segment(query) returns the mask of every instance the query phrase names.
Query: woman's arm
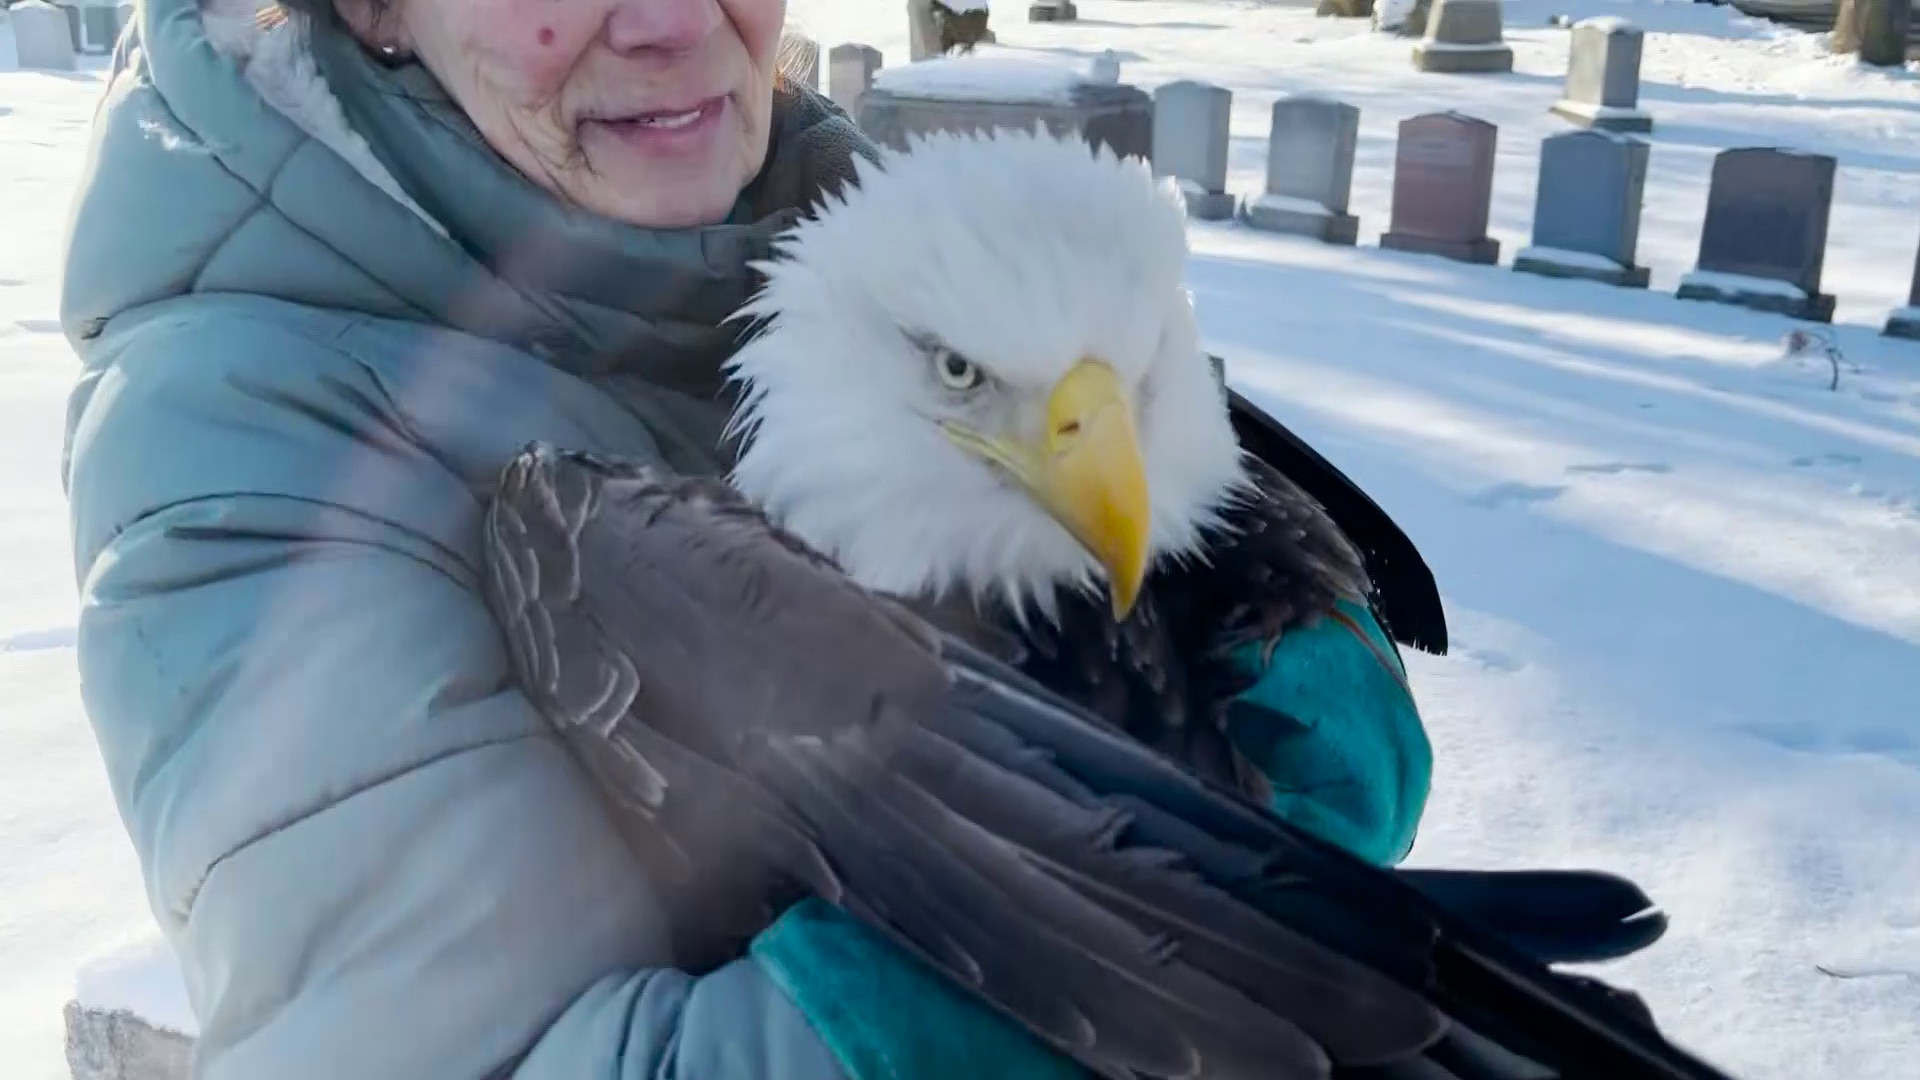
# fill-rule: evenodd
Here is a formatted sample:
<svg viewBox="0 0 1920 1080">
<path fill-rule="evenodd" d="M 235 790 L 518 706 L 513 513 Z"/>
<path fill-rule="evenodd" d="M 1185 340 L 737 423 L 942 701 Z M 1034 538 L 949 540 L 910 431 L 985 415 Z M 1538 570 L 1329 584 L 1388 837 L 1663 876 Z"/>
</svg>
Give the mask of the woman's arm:
<svg viewBox="0 0 1920 1080">
<path fill-rule="evenodd" d="M 649 1077 L 833 1080 L 842 1073 L 800 1013 L 752 960 L 698 978 L 670 969 L 657 900 L 581 773 L 518 690 L 475 578 L 480 502 L 459 461 L 485 457 L 488 438 L 572 437 L 620 422 L 553 385 L 514 384 L 507 373 L 458 369 L 470 357 L 422 358 L 417 401 L 386 372 L 293 326 L 182 305 L 182 314 L 112 331 L 97 347 L 74 403 L 69 483 L 82 605 L 79 652 L 86 705 L 159 922 L 180 957 L 201 1028 L 199 1076 L 222 1078 Z M 462 396 L 484 398 L 459 432 L 429 438 Z"/>
</svg>

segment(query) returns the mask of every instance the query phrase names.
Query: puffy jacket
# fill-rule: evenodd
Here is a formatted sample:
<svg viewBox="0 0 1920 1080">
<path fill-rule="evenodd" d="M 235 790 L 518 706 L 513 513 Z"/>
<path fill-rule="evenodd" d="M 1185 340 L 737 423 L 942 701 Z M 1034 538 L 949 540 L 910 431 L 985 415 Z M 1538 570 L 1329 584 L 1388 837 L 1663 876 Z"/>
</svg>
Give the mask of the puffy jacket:
<svg viewBox="0 0 1920 1080">
<path fill-rule="evenodd" d="M 177 953 L 201 1028 L 197 1072 L 208 1080 L 658 1076 L 830 1080 L 842 1072 L 759 963 L 745 959 L 698 978 L 670 968 L 648 887 L 580 772 L 519 692 L 476 584 L 478 515 L 502 462 L 529 439 L 656 459 L 684 472 L 719 470 L 718 364 L 732 336 L 716 326 L 752 289 L 747 260 L 765 255 L 787 207 L 847 173 L 858 133 L 819 98 L 783 95 L 773 160 L 728 226 L 658 234 L 570 216 L 484 150 L 434 84 L 416 69 L 385 70 L 336 37 L 292 22 L 263 34 L 246 3 L 231 13 L 184 0 L 148 0 L 119 48 L 74 213 L 62 302 L 63 325 L 84 366 L 70 411 L 67 475 L 82 612 L 78 643 L 84 698 L 158 923 Z"/>
<path fill-rule="evenodd" d="M 586 218 L 555 204 L 497 158 L 420 68 L 380 66 L 339 35 L 293 21 L 262 31 L 247 0 L 145 0 L 118 51 L 72 222 L 61 319 L 84 368 L 71 402 L 66 470 L 82 605 L 78 648 L 84 699 L 159 924 L 178 955 L 201 1030 L 196 1071 L 205 1080 L 680 1077 L 684 1080 L 838 1080 L 846 1071 L 924 1080 L 918 1062 L 947 1062 L 962 1075 L 1058 1076 L 1062 1065 L 999 1027 L 948 1028 L 909 1053 L 859 1031 L 859 1015 L 824 1040 L 808 1021 L 863 1000 L 879 1011 L 917 983 L 911 970 L 861 988 L 795 984 L 796 974 L 835 956 L 878 956 L 860 936 L 810 910 L 766 937 L 748 957 L 699 975 L 673 969 L 655 897 L 580 771 L 519 692 L 478 588 L 478 518 L 503 461 L 529 440 L 648 459 L 683 472 L 718 473 L 727 402 L 718 371 L 733 334 L 718 325 L 753 289 L 749 263 L 812 195 L 845 179 L 865 145 L 845 118 L 812 94 L 781 94 L 770 163 L 723 226 L 662 234 Z M 1339 812 L 1377 833 L 1384 858 L 1403 848 L 1419 806 L 1391 782 Z M 1373 760 L 1362 747 L 1311 759 L 1312 790 Z M 1329 706 L 1264 700 L 1308 730 L 1325 725 Z M 1285 738 L 1270 749 L 1281 772 L 1308 760 Z M 1410 761 L 1423 798 L 1425 757 Z"/>
</svg>

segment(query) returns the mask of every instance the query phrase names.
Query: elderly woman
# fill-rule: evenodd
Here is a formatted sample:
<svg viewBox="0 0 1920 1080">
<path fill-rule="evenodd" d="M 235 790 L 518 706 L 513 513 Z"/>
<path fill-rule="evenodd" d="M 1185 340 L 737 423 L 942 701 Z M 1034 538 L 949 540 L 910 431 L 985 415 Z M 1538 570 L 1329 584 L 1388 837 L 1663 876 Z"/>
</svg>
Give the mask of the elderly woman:
<svg viewBox="0 0 1920 1080">
<path fill-rule="evenodd" d="M 850 927 L 782 919 L 735 961 L 702 973 L 675 969 L 652 892 L 578 769 L 516 688 L 476 579 L 479 516 L 500 466 L 534 438 L 707 474 L 724 470 L 722 362 L 735 338 L 721 323 L 755 288 L 747 263 L 807 204 L 850 175 L 861 137 L 830 104 L 775 77 L 784 0 L 304 0 L 260 17 L 242 0 L 145 0 L 119 53 L 74 217 L 62 317 L 85 368 L 71 405 L 67 477 L 83 605 L 79 650 L 86 705 L 160 925 L 179 956 L 201 1028 L 201 1078 L 782 1078 L 1070 1075 L 1066 1062 Z M 1425 792 L 1427 760 L 1416 722 L 1389 766 L 1419 794 L 1377 815 L 1385 855 L 1403 852 Z"/>
</svg>

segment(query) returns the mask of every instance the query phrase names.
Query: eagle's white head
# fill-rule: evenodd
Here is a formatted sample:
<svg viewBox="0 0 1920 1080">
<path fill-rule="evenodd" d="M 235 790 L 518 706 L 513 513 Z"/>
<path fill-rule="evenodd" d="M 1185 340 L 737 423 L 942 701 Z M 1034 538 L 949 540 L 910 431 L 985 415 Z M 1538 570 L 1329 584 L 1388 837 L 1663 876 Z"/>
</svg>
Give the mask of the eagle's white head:
<svg viewBox="0 0 1920 1080">
<path fill-rule="evenodd" d="M 732 478 L 742 492 L 869 589 L 934 600 L 958 590 L 1050 614 L 1057 588 L 1109 586 L 1117 614 L 1130 609 L 1148 567 L 1157 557 L 1189 555 L 1245 481 L 1224 398 L 1202 349 L 1183 274 L 1187 254 L 1184 207 L 1172 183 L 1156 181 L 1145 164 L 1094 150 L 1079 138 L 1002 131 L 988 136 L 938 134 L 858 167 L 858 185 L 784 236 L 763 290 L 739 315 L 765 324 L 731 361 L 730 375 L 745 385 L 735 425 L 747 441 Z"/>
</svg>

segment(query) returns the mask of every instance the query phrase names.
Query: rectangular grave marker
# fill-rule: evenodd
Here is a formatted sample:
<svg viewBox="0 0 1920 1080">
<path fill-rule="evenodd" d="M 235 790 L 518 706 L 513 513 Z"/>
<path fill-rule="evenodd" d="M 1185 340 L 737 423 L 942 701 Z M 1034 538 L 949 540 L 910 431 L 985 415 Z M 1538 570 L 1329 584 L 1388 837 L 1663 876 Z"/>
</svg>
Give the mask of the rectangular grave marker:
<svg viewBox="0 0 1920 1080">
<path fill-rule="evenodd" d="M 1179 182 L 1190 216 L 1204 220 L 1220 220 L 1232 217 L 1236 201 L 1226 190 L 1231 100 L 1231 92 L 1223 87 L 1191 80 L 1180 80 L 1160 86 L 1154 93 L 1154 112 L 1152 130 L 1152 159 L 1155 175 L 1175 177 Z"/>
<path fill-rule="evenodd" d="M 1549 111 L 1581 126 L 1617 131 L 1645 132 L 1652 131 L 1652 118 L 1636 104 L 1644 34 L 1640 28 L 1619 17 L 1596 17 L 1577 22 L 1570 35 L 1570 52 L 1565 94 Z"/>
<path fill-rule="evenodd" d="M 1442 73 L 1503 73 L 1512 71 L 1513 52 L 1503 39 L 1503 9 L 1501 0 L 1432 0 L 1425 36 L 1412 49 L 1413 66 L 1419 71 Z"/>
<path fill-rule="evenodd" d="M 1646 141 L 1607 131 L 1585 130 L 1552 136 L 1542 141 L 1531 246 L 1516 253 L 1513 270 L 1550 276 L 1583 278 L 1618 285 L 1645 288 L 1649 282 L 1649 270 L 1634 264 L 1650 149 Z"/>
<path fill-rule="evenodd" d="M 1497 128 L 1491 123 L 1455 112 L 1424 114 L 1401 121 L 1398 132 L 1390 227 L 1380 240 L 1382 248 L 1436 255 L 1461 261 L 1486 264 L 1498 262 L 1499 243 L 1487 236 Z"/>
<path fill-rule="evenodd" d="M 77 64 L 75 43 L 66 12 L 41 0 L 27 0 L 12 7 L 9 12 L 14 33 L 15 45 L 19 66 L 24 69 L 73 71 Z"/>
<path fill-rule="evenodd" d="M 1279 99 L 1272 105 L 1265 194 L 1249 201 L 1243 214 L 1248 225 L 1265 230 L 1313 237 L 1324 242 L 1352 245 L 1357 241 L 1358 218 L 1348 212 L 1360 110 L 1346 103 L 1307 94 Z"/>
<path fill-rule="evenodd" d="M 1917 252 L 1907 305 L 1891 313 L 1883 331 L 1887 336 L 1920 341 L 1920 252 Z"/>
<path fill-rule="evenodd" d="M 1029 22 L 1068 22 L 1077 21 L 1077 7 L 1072 0 L 1036 0 L 1028 6 Z"/>
<path fill-rule="evenodd" d="M 877 48 L 857 43 L 846 43 L 833 47 L 829 53 L 829 90 L 831 99 L 850 116 L 856 116 L 860 97 L 871 87 L 875 75 L 883 65 L 882 55 Z"/>
<path fill-rule="evenodd" d="M 1715 158 L 1696 268 L 1681 278 L 1678 297 L 1726 303 L 1822 322 L 1831 321 L 1835 298 L 1820 291 L 1836 163 L 1833 157 L 1768 148 L 1742 148 L 1723 151 Z"/>
<path fill-rule="evenodd" d="M 858 124 L 875 142 L 904 150 L 911 135 L 935 131 L 971 131 L 1010 127 L 1031 131 L 1037 122 L 1056 134 L 1074 133 L 1119 155 L 1152 159 L 1153 100 L 1145 91 L 1131 85 L 1098 81 L 1084 70 L 1055 62 L 1011 56 L 952 56 L 881 70 L 859 104 Z"/>
</svg>

